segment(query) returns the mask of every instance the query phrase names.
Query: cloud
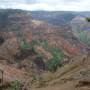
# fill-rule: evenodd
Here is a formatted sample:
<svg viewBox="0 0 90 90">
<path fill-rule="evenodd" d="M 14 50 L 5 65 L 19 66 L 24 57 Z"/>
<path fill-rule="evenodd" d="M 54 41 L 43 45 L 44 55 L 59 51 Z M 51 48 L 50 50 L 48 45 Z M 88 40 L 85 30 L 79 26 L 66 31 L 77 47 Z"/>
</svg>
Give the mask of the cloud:
<svg viewBox="0 0 90 90">
<path fill-rule="evenodd" d="M 11 8 L 16 9 L 31 10 L 41 10 L 56 11 L 90 11 L 90 0 L 0 0 L 0 8 Z"/>
</svg>

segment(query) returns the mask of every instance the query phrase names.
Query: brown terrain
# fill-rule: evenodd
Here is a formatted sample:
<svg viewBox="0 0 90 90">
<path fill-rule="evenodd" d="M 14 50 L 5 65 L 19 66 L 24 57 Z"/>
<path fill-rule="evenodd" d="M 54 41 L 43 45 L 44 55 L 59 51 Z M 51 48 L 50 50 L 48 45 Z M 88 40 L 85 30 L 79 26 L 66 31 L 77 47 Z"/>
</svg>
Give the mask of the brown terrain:
<svg viewBox="0 0 90 90">
<path fill-rule="evenodd" d="M 31 19 L 29 14 L 23 13 L 15 13 L 13 14 L 8 16 L 9 22 L 11 24 L 3 28 L 0 28 L 0 30 L 8 30 L 8 32 L 4 31 L 5 32 L 0 31 L 0 35 L 6 40 L 0 45 L 0 69 L 4 71 L 4 83 L 9 82 L 16 80 L 18 80 L 23 83 L 24 83 L 24 86 L 28 87 L 28 90 L 71 90 L 90 90 L 90 55 L 87 51 L 88 46 L 77 39 L 73 33 L 70 26 L 68 26 L 61 28 L 60 26 L 56 26 L 49 24 L 46 22 L 37 20 L 33 20 Z M 46 40 L 48 41 L 50 46 L 55 47 L 63 51 L 66 60 L 62 67 L 58 68 L 56 72 L 50 72 L 46 70 L 46 71 L 39 72 L 39 69 L 35 66 L 32 65 L 33 62 L 36 57 L 36 53 L 35 53 L 31 50 L 26 53 L 21 53 L 19 44 L 21 39 L 26 39 L 26 41 L 30 44 L 31 44 L 33 40 Z M 42 54 L 44 58 L 45 61 L 52 57 L 52 53 L 48 52 L 46 49 L 41 46 L 36 46 L 35 48 L 37 52 Z M 38 79 L 39 75 L 41 78 L 41 80 L 37 80 L 31 83 L 32 79 L 35 75 Z M 16 58 L 17 54 L 19 57 L 21 54 L 20 60 Z M 16 31 L 11 31 L 11 30 L 15 30 Z M 9 89 L 7 90 L 11 90 L 13 89 Z M 18 28 L 18 32 L 17 30 Z"/>
</svg>

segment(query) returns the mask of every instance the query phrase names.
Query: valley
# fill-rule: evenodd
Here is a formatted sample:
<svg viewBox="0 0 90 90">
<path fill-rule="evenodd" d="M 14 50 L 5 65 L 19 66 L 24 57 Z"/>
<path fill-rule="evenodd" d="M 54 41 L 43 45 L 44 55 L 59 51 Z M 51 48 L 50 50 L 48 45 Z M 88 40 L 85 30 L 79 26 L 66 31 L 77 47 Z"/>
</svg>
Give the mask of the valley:
<svg viewBox="0 0 90 90">
<path fill-rule="evenodd" d="M 3 72 L 3 79 L 2 76 L 2 71 L 0 74 L 0 88 L 2 88 L 6 90 L 51 90 L 49 89 L 56 90 L 90 90 L 90 34 L 90 22 L 86 21 L 86 17 L 90 15 L 90 12 L 78 12 L 58 11 L 54 12 L 42 11 L 27 11 L 16 9 L 11 9 L 3 10 L 5 9 L 0 9 L 0 68 Z"/>
</svg>

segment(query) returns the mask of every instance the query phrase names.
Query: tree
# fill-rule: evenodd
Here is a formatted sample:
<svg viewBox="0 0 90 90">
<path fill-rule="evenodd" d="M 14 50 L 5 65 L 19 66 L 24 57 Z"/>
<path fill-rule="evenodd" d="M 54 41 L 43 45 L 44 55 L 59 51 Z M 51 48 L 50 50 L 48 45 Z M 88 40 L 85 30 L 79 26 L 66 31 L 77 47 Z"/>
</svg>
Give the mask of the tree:
<svg viewBox="0 0 90 90">
<path fill-rule="evenodd" d="M 0 45 L 3 44 L 5 40 L 4 39 L 1 35 L 0 37 Z"/>
<path fill-rule="evenodd" d="M 90 17 L 88 17 L 87 16 L 86 21 L 90 22 Z"/>
</svg>

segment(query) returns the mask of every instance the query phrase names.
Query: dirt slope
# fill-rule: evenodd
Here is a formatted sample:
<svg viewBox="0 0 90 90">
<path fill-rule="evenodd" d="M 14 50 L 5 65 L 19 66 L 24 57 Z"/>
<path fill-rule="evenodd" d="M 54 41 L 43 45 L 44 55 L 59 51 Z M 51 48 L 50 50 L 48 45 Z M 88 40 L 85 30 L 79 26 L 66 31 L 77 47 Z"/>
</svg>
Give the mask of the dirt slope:
<svg viewBox="0 0 90 90">
<path fill-rule="evenodd" d="M 11 66 L 4 64 L 0 64 L 0 69 L 4 71 L 4 81 L 9 81 L 7 82 L 17 80 L 24 81 L 26 79 L 26 75 L 27 73 L 21 70 L 15 68 Z"/>
<path fill-rule="evenodd" d="M 57 72 L 53 74 L 51 73 L 44 74 L 44 76 L 43 80 L 45 81 L 46 85 L 46 86 L 39 88 L 35 88 L 31 90 L 90 90 L 90 57 L 86 58 L 88 56 L 84 56 L 84 55 L 82 56 L 78 56 L 76 61 L 72 63 L 71 63 L 68 65 L 66 65 L 58 70 Z"/>
</svg>

